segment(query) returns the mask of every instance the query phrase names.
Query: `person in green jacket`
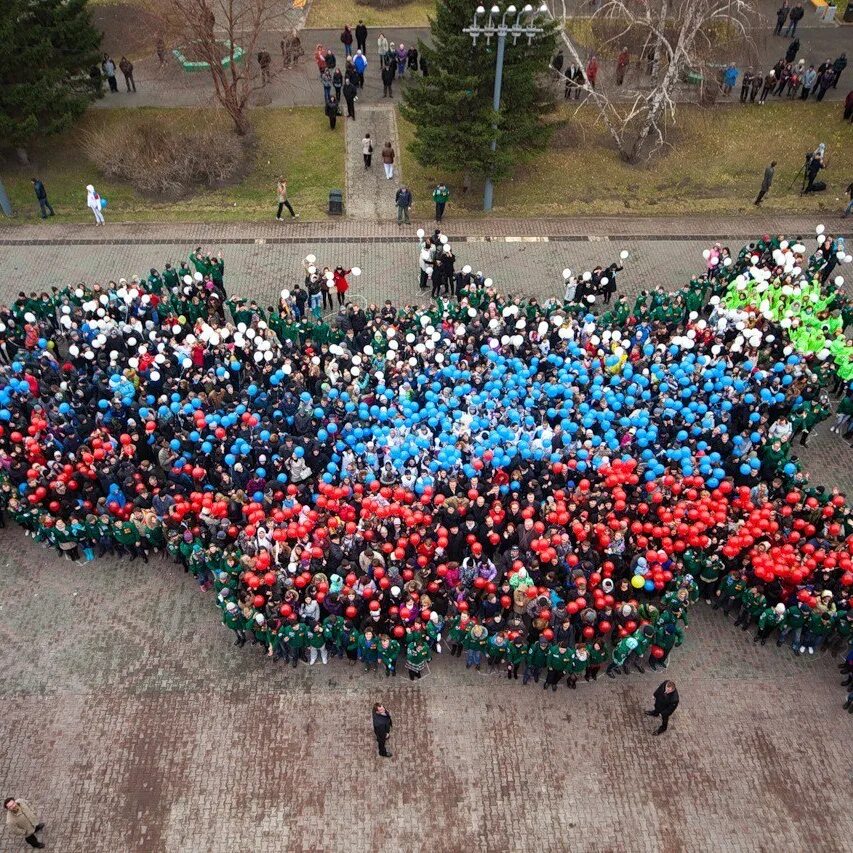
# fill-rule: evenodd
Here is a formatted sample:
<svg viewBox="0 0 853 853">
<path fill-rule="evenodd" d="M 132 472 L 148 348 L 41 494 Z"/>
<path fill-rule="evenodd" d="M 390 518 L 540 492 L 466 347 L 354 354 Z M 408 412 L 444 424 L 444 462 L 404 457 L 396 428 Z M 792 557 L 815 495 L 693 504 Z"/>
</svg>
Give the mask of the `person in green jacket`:
<svg viewBox="0 0 853 853">
<path fill-rule="evenodd" d="M 443 182 L 436 186 L 432 194 L 432 198 L 435 204 L 435 221 L 441 223 L 444 213 L 446 204 L 449 199 L 450 191 Z"/>
<path fill-rule="evenodd" d="M 421 641 L 408 644 L 406 651 L 406 667 L 409 673 L 410 680 L 414 681 L 421 678 L 422 672 L 431 658 L 432 654 L 428 645 Z"/>
<path fill-rule="evenodd" d="M 261 645 L 266 651 L 267 656 L 273 656 L 273 645 L 274 641 L 273 634 L 268 625 L 264 616 L 260 613 L 255 613 L 250 627 L 253 635 L 253 645 Z"/>
<path fill-rule="evenodd" d="M 546 664 L 547 666 L 547 674 L 543 689 L 547 690 L 549 686 L 556 693 L 558 684 L 564 674 L 571 669 L 572 653 L 564 642 L 560 644 L 552 644 L 548 651 Z"/>
<path fill-rule="evenodd" d="M 306 647 L 308 640 L 308 630 L 306 625 L 301 622 L 297 621 L 287 625 L 284 631 L 284 653 L 285 663 L 290 661 L 293 668 L 297 667 L 298 662 L 302 655 L 302 651 Z"/>
<path fill-rule="evenodd" d="M 681 645 L 684 640 L 684 631 L 677 623 L 661 621 L 656 627 L 652 646 L 650 650 L 648 661 L 650 667 L 654 672 L 660 667 L 666 668 L 668 664 L 668 658 L 673 648 Z M 663 655 L 657 658 L 655 654 L 655 647 L 663 651 Z"/>
<path fill-rule="evenodd" d="M 379 648 L 379 657 L 385 670 L 386 677 L 396 676 L 396 665 L 400 652 L 400 642 L 383 634 L 380 639 Z"/>
<path fill-rule="evenodd" d="M 523 685 L 525 685 L 532 679 L 538 683 L 542 670 L 546 665 L 549 646 L 548 639 L 540 635 L 538 641 L 534 641 L 529 644 L 527 648 L 525 662 L 525 672 L 523 678 Z"/>
<path fill-rule="evenodd" d="M 814 654 L 815 650 L 820 648 L 832 629 L 833 625 L 833 616 L 830 612 L 826 611 L 813 610 L 811 614 L 806 621 L 805 631 L 804 631 L 801 645 L 799 650 L 801 655 L 807 648 L 809 654 Z"/>
<path fill-rule="evenodd" d="M 148 563 L 146 551 L 140 545 L 141 538 L 137 526 L 129 520 L 117 523 L 114 527 L 113 534 L 116 541 L 129 556 L 131 563 L 138 556 L 142 557 L 144 563 Z"/>
<path fill-rule="evenodd" d="M 607 648 L 603 642 L 598 639 L 588 645 L 589 662 L 584 675 L 584 681 L 596 681 L 602 665 L 609 659 L 610 654 Z"/>
<path fill-rule="evenodd" d="M 738 569 L 732 569 L 723 577 L 720 587 L 717 599 L 714 605 L 715 610 L 722 607 L 725 616 L 728 617 L 731 607 L 735 605 L 740 606 L 741 596 L 746 587 L 746 582 L 742 570 Z"/>
<path fill-rule="evenodd" d="M 711 605 L 716 595 L 719 582 L 724 570 L 722 562 L 716 554 L 711 554 L 706 556 L 699 571 L 698 580 L 703 594 L 705 598 L 706 604 Z"/>
<path fill-rule="evenodd" d="M 626 662 L 631 654 L 637 649 L 638 644 L 636 638 L 629 636 L 620 640 L 613 650 L 611 662 L 607 666 L 606 673 L 609 678 L 616 679 L 616 674 L 621 670 L 626 676 L 629 672 Z"/>
<path fill-rule="evenodd" d="M 326 646 L 326 639 L 324 630 L 324 626 L 320 623 L 316 623 L 309 632 L 308 638 L 309 660 L 309 665 L 315 665 L 318 655 L 324 665 L 328 663 L 328 650 Z"/>
<path fill-rule="evenodd" d="M 487 642 L 487 651 L 488 671 L 492 672 L 503 662 L 509 644 L 505 631 L 501 631 L 489 636 Z"/>
<path fill-rule="evenodd" d="M 792 635 L 792 649 L 798 656 L 799 652 L 800 641 L 805 621 L 810 611 L 807 605 L 801 602 L 797 602 L 787 608 L 778 634 L 776 643 L 777 647 L 781 646 L 787 639 L 789 635 Z"/>
<path fill-rule="evenodd" d="M 461 657 L 466 630 L 465 625 L 467 621 L 467 614 L 460 613 L 453 616 L 447 621 L 448 631 L 447 635 L 451 656 Z"/>
<path fill-rule="evenodd" d="M 777 629 L 783 622 L 785 617 L 785 607 L 783 603 L 779 603 L 772 607 L 770 606 L 765 607 L 758 619 L 758 630 L 752 642 L 760 642 L 761 645 L 765 645 L 767 639 L 773 631 Z"/>
<path fill-rule="evenodd" d="M 482 658 L 483 654 L 487 651 L 489 637 L 487 629 L 482 625 L 475 623 L 468 628 L 463 643 L 466 653 L 466 670 L 472 666 L 480 670 Z"/>
<path fill-rule="evenodd" d="M 246 643 L 245 622 L 236 603 L 230 601 L 225 604 L 222 621 L 225 626 L 234 632 L 236 637 L 235 646 L 242 646 Z"/>
<path fill-rule="evenodd" d="M 364 665 L 364 671 L 368 673 L 371 669 L 375 672 L 378 668 L 379 652 L 379 642 L 371 628 L 367 628 L 358 640 L 358 657 Z"/>
<path fill-rule="evenodd" d="M 518 679 L 518 672 L 522 662 L 526 661 L 527 647 L 522 637 L 516 636 L 514 640 L 509 641 L 506 647 L 504 657 L 506 664 L 507 679 Z"/>
<path fill-rule="evenodd" d="M 578 676 L 584 674 L 590 662 L 590 658 L 586 644 L 580 643 L 572 653 L 566 673 L 567 685 L 570 689 L 576 689 Z"/>
<path fill-rule="evenodd" d="M 767 601 L 761 589 L 757 586 L 753 586 L 744 590 L 741 597 L 741 610 L 734 624 L 741 627 L 743 631 L 747 631 L 752 623 L 758 619 L 767 605 Z"/>
</svg>

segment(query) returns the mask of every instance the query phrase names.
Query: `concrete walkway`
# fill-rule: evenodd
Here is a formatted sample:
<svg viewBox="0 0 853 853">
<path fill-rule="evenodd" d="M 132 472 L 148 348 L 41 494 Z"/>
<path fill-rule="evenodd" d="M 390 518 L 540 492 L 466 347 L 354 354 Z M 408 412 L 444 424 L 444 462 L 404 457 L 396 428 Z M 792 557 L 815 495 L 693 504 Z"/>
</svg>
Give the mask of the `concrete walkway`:
<svg viewBox="0 0 853 853">
<path fill-rule="evenodd" d="M 123 107 L 206 107 L 215 105 L 210 79 L 207 73 L 185 74 L 172 59 L 162 69 L 155 56 L 135 61 L 134 75 L 138 90 L 136 94 L 108 93 L 93 105 L 95 109 Z M 273 57 L 273 78 L 270 84 L 254 96 L 253 103 L 257 106 L 289 107 L 298 106 L 322 106 L 323 93 L 313 55 L 317 44 L 329 45 L 342 61 L 339 31 L 327 29 L 304 29 L 300 34 L 305 55 L 299 63 L 286 69 L 282 68 L 278 32 L 271 32 L 258 46 L 267 49 Z M 816 24 L 808 16 L 798 32 L 801 44 L 798 56 L 817 66 L 828 57 L 834 58 L 845 50 L 853 56 L 850 45 L 853 40 L 853 28 Z M 765 72 L 787 51 L 789 40 L 772 36 L 772 28 L 761 25 L 752 30 L 758 59 L 754 67 Z M 365 87 L 359 96 L 363 104 L 382 102 L 379 57 L 375 47 L 380 28 L 371 28 L 367 43 L 368 64 Z M 383 30 L 390 43 L 410 45 L 429 40 L 429 28 L 388 28 Z M 636 60 L 629 67 L 624 86 L 624 97 L 631 99 L 649 83 Z M 837 88 L 828 91 L 825 100 L 842 101 L 850 89 L 853 71 L 846 69 Z M 722 65 L 731 58 L 741 71 L 749 64 L 742 43 L 732 46 L 732 53 L 719 57 Z M 605 87 L 614 86 L 615 60 L 600 62 L 599 83 Z M 676 94 L 677 100 L 692 101 L 696 96 L 695 87 L 684 86 L 682 92 Z M 399 98 L 400 90 L 407 85 L 408 77 L 394 83 L 395 99 Z M 736 101 L 739 88 L 728 99 L 720 98 L 718 102 Z"/>
<path fill-rule="evenodd" d="M 356 103 L 356 120 L 346 120 L 346 214 L 352 218 L 359 220 L 386 220 L 395 212 L 395 194 L 401 180 L 401 148 L 398 137 L 395 109 L 390 105 L 363 105 Z M 386 141 L 390 141 L 395 152 L 394 175 L 392 181 L 386 178 L 381 155 L 382 149 Z M 363 160 L 362 140 L 366 134 L 370 134 L 374 149 L 371 168 L 366 169 Z"/>
</svg>

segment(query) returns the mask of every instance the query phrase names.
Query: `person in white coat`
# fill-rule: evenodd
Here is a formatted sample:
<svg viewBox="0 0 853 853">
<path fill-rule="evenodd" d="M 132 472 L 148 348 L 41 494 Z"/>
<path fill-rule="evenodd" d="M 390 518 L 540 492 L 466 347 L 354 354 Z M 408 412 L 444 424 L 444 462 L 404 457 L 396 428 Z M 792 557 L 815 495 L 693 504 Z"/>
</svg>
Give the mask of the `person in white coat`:
<svg viewBox="0 0 853 853">
<path fill-rule="evenodd" d="M 103 225 L 105 221 L 102 212 L 102 199 L 91 184 L 86 186 L 87 194 L 87 205 L 93 212 L 95 219 L 96 226 Z"/>
</svg>

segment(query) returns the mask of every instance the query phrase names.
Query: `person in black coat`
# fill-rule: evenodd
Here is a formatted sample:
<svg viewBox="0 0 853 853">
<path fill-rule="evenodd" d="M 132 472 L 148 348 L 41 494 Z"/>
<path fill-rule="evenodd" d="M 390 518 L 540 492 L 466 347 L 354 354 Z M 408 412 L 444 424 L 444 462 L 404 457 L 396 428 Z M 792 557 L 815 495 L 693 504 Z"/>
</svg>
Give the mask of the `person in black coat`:
<svg viewBox="0 0 853 853">
<path fill-rule="evenodd" d="M 325 112 L 329 120 L 330 129 L 334 130 L 336 126 L 336 121 L 338 113 L 338 103 L 336 97 L 331 95 L 325 106 Z"/>
<path fill-rule="evenodd" d="M 674 681 L 667 680 L 661 683 L 654 693 L 654 708 L 645 714 L 655 717 L 661 717 L 661 723 L 658 729 L 653 732 L 654 735 L 659 735 L 667 730 L 669 717 L 673 714 L 679 703 L 679 698 Z"/>
<path fill-rule="evenodd" d="M 390 733 L 392 726 L 392 720 L 390 714 L 380 702 L 373 706 L 372 717 L 373 729 L 377 742 L 379 755 L 383 757 L 390 757 L 393 755 L 386 750 L 386 741 Z"/>
</svg>

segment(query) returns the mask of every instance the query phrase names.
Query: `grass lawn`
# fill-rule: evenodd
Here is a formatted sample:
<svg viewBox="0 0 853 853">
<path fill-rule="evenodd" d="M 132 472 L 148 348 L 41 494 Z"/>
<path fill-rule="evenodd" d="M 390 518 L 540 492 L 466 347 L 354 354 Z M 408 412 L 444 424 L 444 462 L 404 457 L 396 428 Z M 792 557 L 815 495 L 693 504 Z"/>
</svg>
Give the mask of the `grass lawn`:
<svg viewBox="0 0 853 853">
<path fill-rule="evenodd" d="M 415 27 L 428 26 L 428 17 L 433 14 L 435 6 L 434 0 L 412 0 L 398 7 L 382 10 L 359 4 L 353 0 L 312 0 L 306 26 L 310 28 L 337 28 L 342 29 L 344 24 L 349 24 L 353 27 L 362 19 L 367 27 Z"/>
<path fill-rule="evenodd" d="M 753 204 L 766 166 L 774 157 L 778 162 L 773 188 L 763 202 L 763 211 L 793 212 L 842 211 L 845 189 L 853 174 L 853 151 L 850 146 L 850 125 L 841 121 L 841 104 L 769 104 L 764 107 L 723 106 L 707 110 L 680 106 L 672 136 L 673 147 L 652 162 L 632 167 L 620 159 L 603 127 L 596 126 L 594 112 L 585 110 L 575 116 L 570 108 L 560 114 L 567 124 L 556 132 L 553 146 L 495 188 L 494 215 L 509 217 L 591 214 L 733 214 L 754 212 Z M 452 191 L 447 216 L 466 216 L 481 212 L 482 186 L 476 181 L 466 198 L 460 195 L 461 176 L 417 164 L 406 149 L 415 129 L 398 117 L 403 153 L 402 172 L 418 203 L 427 204 L 436 183 L 443 178 Z M 788 189 L 807 152 L 821 141 L 826 142 L 830 165 L 820 176 L 830 187 L 825 193 L 799 197 L 800 179 Z"/>
<path fill-rule="evenodd" d="M 78 127 L 64 135 L 39 143 L 30 150 L 31 166 L 22 167 L 11 157 L 0 165 L 18 222 L 38 221 L 38 206 L 32 191 L 31 177 L 36 174 L 42 178 L 60 221 L 90 221 L 91 215 L 85 204 L 85 185 L 92 182 L 109 202 L 106 215 L 111 221 L 183 221 L 196 222 L 262 220 L 274 216 L 276 180 L 281 173 L 287 175 L 289 195 L 296 211 L 305 219 L 325 219 L 329 188 L 344 188 L 345 141 L 342 123 L 337 133 L 330 133 L 324 113 L 314 108 L 274 109 L 254 109 L 252 115 L 257 137 L 255 160 L 246 178 L 234 187 L 205 191 L 178 201 L 157 201 L 142 196 L 127 184 L 102 178 L 81 148 L 81 129 L 112 135 L 119 145 L 130 114 L 150 116 L 150 121 L 191 122 L 207 121 L 220 123 L 224 132 L 230 132 L 230 121 L 213 110 L 167 110 L 143 108 L 138 110 L 90 110 Z"/>
</svg>

